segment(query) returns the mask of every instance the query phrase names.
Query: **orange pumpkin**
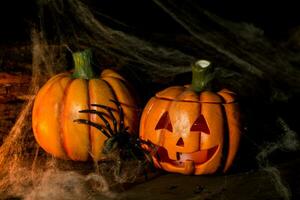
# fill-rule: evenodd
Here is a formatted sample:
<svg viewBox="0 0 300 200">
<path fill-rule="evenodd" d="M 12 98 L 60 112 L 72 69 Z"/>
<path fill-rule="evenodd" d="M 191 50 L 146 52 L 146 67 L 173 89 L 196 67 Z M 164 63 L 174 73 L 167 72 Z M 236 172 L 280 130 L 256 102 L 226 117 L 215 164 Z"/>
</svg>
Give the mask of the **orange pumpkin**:
<svg viewBox="0 0 300 200">
<path fill-rule="evenodd" d="M 209 69 L 210 62 L 202 60 L 196 63 L 193 68 L 193 78 L 192 85 L 184 86 L 176 86 L 170 87 L 156 94 L 147 104 L 143 112 L 140 125 L 140 138 L 153 144 L 144 147 L 151 151 L 154 145 L 156 149 L 153 158 L 155 166 L 170 172 L 175 172 L 185 174 L 209 174 L 214 173 L 218 170 L 227 171 L 232 164 L 238 149 L 240 138 L 240 117 L 239 108 L 235 98 L 235 94 L 228 90 L 224 89 L 216 93 L 210 91 L 206 91 L 205 88 L 211 79 Z"/>
<path fill-rule="evenodd" d="M 83 126 L 73 121 L 79 118 L 89 120 L 104 126 L 103 121 L 95 115 L 87 113 L 79 113 L 80 110 L 92 109 L 102 112 L 108 116 L 108 111 L 102 108 L 91 106 L 91 104 L 99 104 L 113 108 L 118 124 L 119 120 L 116 105 L 111 100 L 120 102 L 125 115 L 124 120 L 125 126 L 129 126 L 129 132 L 136 132 L 138 125 L 138 117 L 137 102 L 128 86 L 128 84 L 124 78 L 112 70 L 108 69 L 102 71 L 100 78 L 95 77 L 91 69 L 90 60 L 91 52 L 87 50 L 85 51 L 73 54 L 75 69 L 74 73 L 65 73 L 59 74 L 51 78 L 38 92 L 35 99 L 32 115 L 32 125 L 35 138 L 39 145 L 47 152 L 58 158 L 75 160 L 80 161 L 86 161 L 91 157 L 96 161 L 103 158 L 102 150 L 104 142 L 107 138 L 98 129 L 88 126 Z M 111 118 L 108 122 L 113 126 Z"/>
</svg>

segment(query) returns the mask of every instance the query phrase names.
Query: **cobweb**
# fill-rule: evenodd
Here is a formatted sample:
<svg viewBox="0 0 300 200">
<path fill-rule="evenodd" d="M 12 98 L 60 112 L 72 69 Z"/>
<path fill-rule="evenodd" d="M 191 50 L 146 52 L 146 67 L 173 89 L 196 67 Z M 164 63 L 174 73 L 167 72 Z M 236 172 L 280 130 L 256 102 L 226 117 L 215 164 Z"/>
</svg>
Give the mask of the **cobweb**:
<svg viewBox="0 0 300 200">
<path fill-rule="evenodd" d="M 169 35 L 162 37 L 147 37 L 114 24 L 114 19 L 109 23 L 100 16 L 88 2 L 77 0 L 37 0 L 37 20 L 32 28 L 32 81 L 29 93 L 32 97 L 25 104 L 15 124 L 9 133 L 0 149 L 0 192 L 8 197 L 16 195 L 28 199 L 87 199 L 114 198 L 118 197 L 110 190 L 111 184 L 133 182 L 140 171 L 141 165 L 135 164 L 122 174 L 111 173 L 113 178 L 103 175 L 100 168 L 91 163 L 84 165 L 59 161 L 44 153 L 37 145 L 33 137 L 31 126 L 31 112 L 34 96 L 42 85 L 49 77 L 66 69 L 70 62 L 68 58 L 71 53 L 88 47 L 93 49 L 96 58 L 95 64 L 100 63 L 98 69 L 112 66 L 124 72 L 139 85 L 143 83 L 145 88 L 152 84 L 170 85 L 182 78 L 191 71 L 190 64 L 199 59 L 206 59 L 211 60 L 215 67 L 216 75 L 216 85 L 220 87 L 225 86 L 238 93 L 242 99 L 254 99 L 260 96 L 263 103 L 286 102 L 300 91 L 300 71 L 292 63 L 300 63 L 300 58 L 293 52 L 272 43 L 265 37 L 263 31 L 251 24 L 243 23 L 235 23 L 224 19 L 202 8 L 197 1 L 189 0 L 185 1 L 177 0 L 153 0 L 156 6 L 170 16 L 179 26 L 185 30 L 185 36 L 179 39 Z M 264 149 L 258 141 L 253 142 L 262 150 L 256 157 L 260 168 L 269 172 L 277 189 L 284 199 L 289 199 L 291 195 L 289 190 L 282 182 L 277 169 L 268 162 L 268 156 L 276 150 L 295 151 L 299 149 L 297 134 L 289 129 L 287 124 L 278 116 L 278 120 L 271 121 L 268 125 L 279 124 L 285 134 L 278 136 L 278 142 L 271 141 Z M 150 89 L 146 97 L 151 96 L 154 89 Z M 251 133 L 247 132 L 247 138 L 251 138 Z"/>
</svg>

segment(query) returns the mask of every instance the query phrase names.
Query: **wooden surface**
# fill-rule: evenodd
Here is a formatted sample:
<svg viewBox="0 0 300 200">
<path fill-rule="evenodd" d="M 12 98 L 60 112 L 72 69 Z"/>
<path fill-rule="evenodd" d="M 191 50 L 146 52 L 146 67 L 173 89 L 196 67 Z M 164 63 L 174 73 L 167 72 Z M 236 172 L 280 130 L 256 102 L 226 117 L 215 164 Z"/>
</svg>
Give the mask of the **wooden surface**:
<svg viewBox="0 0 300 200">
<path fill-rule="evenodd" d="M 120 194 L 121 199 L 132 200 L 136 200 L 140 199 L 147 200 L 168 200 L 172 199 L 199 200 L 236 200 L 240 199 L 247 200 L 270 200 L 299 199 L 300 195 L 300 188 L 299 181 L 300 177 L 299 173 L 300 159 L 295 159 L 295 160 L 259 169 L 254 169 L 250 171 L 236 171 L 224 175 L 220 174 L 199 176 L 188 176 L 177 174 L 165 174 L 152 179 L 141 184 L 136 185 L 128 189 Z M 288 188 L 288 194 L 284 194 L 284 188 L 279 185 L 281 183 Z M 280 176 L 280 178 L 271 173 L 275 169 L 277 169 Z M 279 179 L 283 182 L 278 182 Z"/>
<path fill-rule="evenodd" d="M 9 132 L 9 131 L 15 122 L 19 113 L 29 94 L 30 82 L 30 77 L 27 75 L 18 74 L 0 73 L 0 130 L 0 142 L 1 144 L 3 139 Z"/>
<path fill-rule="evenodd" d="M 29 97 L 29 93 L 31 78 L 31 51 L 30 46 L 22 46 L 14 47 L 0 46 L 0 57 L 0 144 L 2 144 L 3 140 L 8 133 L 15 122 L 21 110 L 23 105 Z"/>
<path fill-rule="evenodd" d="M 29 75 L 18 73 L 13 74 L 13 73 L 2 72 L 1 74 L 0 72 L 0 103 L 2 103 L 3 104 L 21 100 L 26 100 L 27 96 L 28 95 L 29 95 L 30 82 L 31 78 Z"/>
</svg>

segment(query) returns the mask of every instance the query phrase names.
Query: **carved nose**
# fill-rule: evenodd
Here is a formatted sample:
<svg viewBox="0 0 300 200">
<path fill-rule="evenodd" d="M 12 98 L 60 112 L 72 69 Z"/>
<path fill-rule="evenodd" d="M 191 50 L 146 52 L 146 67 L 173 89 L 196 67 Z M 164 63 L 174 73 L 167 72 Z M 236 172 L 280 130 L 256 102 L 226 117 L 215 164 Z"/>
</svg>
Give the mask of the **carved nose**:
<svg viewBox="0 0 300 200">
<path fill-rule="evenodd" d="M 180 146 L 183 147 L 184 146 L 184 142 L 182 138 L 181 138 L 177 141 L 176 146 Z"/>
</svg>

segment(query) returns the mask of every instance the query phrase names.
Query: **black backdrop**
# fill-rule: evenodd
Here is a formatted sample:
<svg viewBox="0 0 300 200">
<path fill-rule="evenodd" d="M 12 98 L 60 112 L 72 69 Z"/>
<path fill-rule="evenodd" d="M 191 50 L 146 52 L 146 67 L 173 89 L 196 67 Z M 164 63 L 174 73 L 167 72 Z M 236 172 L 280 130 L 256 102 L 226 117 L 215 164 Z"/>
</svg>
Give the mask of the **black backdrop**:
<svg viewBox="0 0 300 200">
<path fill-rule="evenodd" d="M 201 0 L 198 4 L 218 15 L 227 19 L 237 22 L 249 22 L 264 30 L 266 36 L 275 39 L 285 39 L 293 29 L 300 25 L 300 13 L 298 10 L 297 2 L 292 0 L 286 1 L 276 1 L 270 2 L 266 1 L 250 0 L 241 1 L 235 0 Z M 180 33 L 185 31 L 177 24 L 153 2 L 150 0 L 139 1 L 139 0 L 124 1 L 120 0 L 88 0 L 86 1 L 94 9 L 104 14 L 129 26 L 140 31 L 151 32 L 165 32 Z M 1 1 L 0 8 L 0 39 L 1 43 L 19 41 L 26 41 L 30 40 L 30 32 L 31 28 L 38 20 L 39 11 L 38 4 L 39 0 L 11 0 L 7 1 Z M 115 25 L 110 18 L 102 16 L 104 20 Z"/>
</svg>

